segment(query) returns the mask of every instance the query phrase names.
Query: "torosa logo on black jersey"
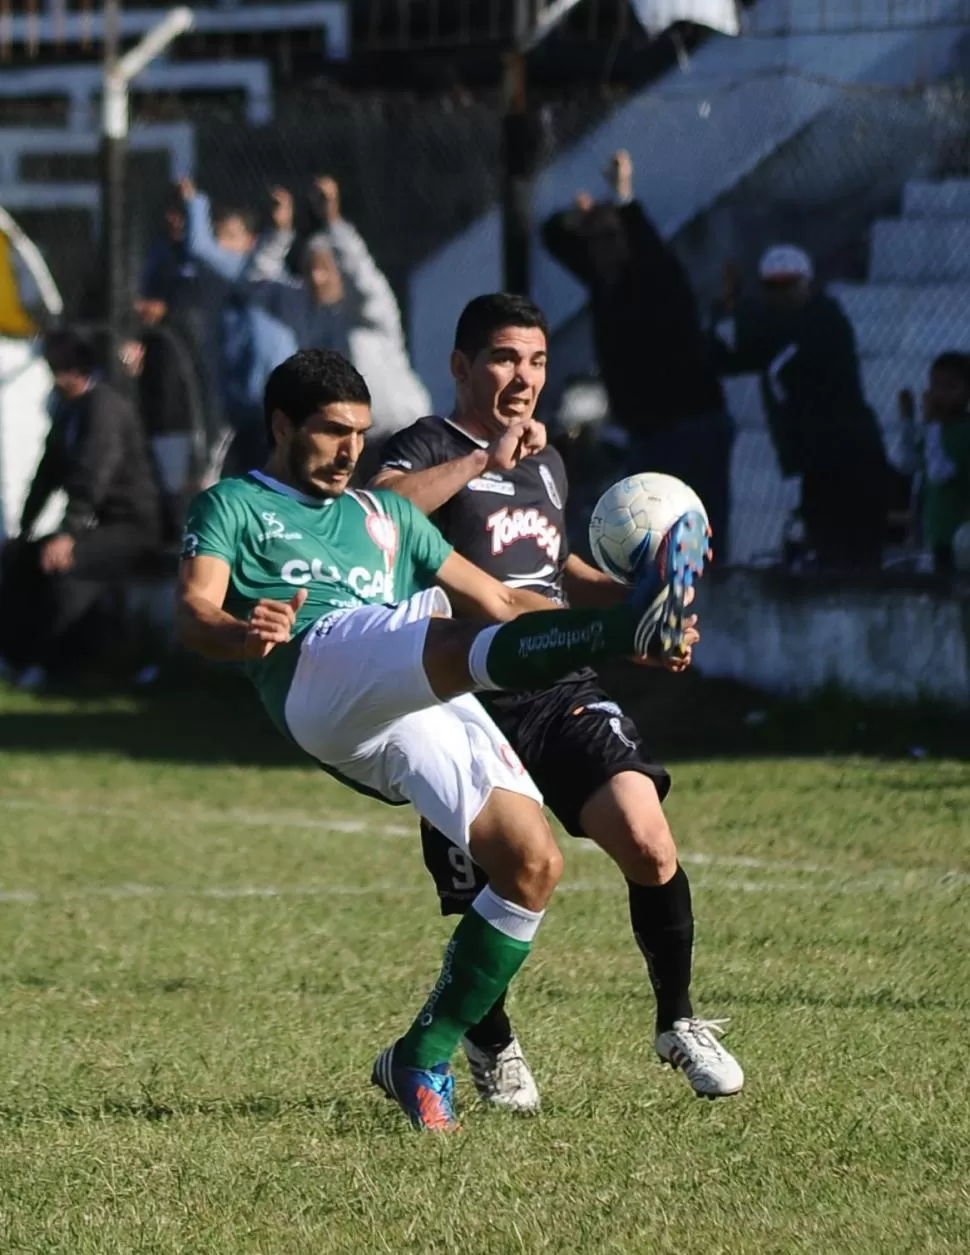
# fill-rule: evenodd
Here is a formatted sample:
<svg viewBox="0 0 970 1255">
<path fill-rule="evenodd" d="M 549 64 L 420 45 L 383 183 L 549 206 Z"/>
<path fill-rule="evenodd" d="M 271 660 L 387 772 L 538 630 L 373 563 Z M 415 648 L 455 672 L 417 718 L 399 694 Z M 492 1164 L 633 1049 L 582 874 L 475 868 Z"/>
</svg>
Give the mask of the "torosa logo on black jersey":
<svg viewBox="0 0 970 1255">
<path fill-rule="evenodd" d="M 534 539 L 538 547 L 546 553 L 552 562 L 558 562 L 562 544 L 562 538 L 558 528 L 538 509 L 510 509 L 506 507 L 490 515 L 486 520 L 486 528 L 491 538 L 491 553 L 496 556 L 512 545 L 524 539 Z"/>
</svg>

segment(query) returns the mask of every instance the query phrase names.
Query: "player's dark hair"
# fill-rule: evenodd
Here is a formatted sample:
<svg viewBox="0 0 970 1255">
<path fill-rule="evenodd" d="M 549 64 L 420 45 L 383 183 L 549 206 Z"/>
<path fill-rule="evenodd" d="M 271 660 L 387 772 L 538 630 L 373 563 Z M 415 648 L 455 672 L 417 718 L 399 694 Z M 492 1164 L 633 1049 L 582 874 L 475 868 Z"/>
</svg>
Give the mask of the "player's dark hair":
<svg viewBox="0 0 970 1255">
<path fill-rule="evenodd" d="M 99 365 L 99 357 L 90 340 L 85 336 L 73 330 L 66 328 L 54 331 L 47 335 L 44 342 L 44 356 L 53 371 L 71 371 L 86 375 L 94 373 Z"/>
<path fill-rule="evenodd" d="M 350 362 L 338 352 L 327 349 L 309 349 L 298 352 L 276 367 L 268 378 L 264 395 L 264 415 L 268 439 L 271 446 L 275 443 L 272 428 L 272 415 L 279 410 L 296 426 L 301 426 L 318 410 L 331 404 L 343 402 L 370 405 L 370 392 L 362 376 Z"/>
<path fill-rule="evenodd" d="M 488 347 L 495 333 L 509 327 L 520 328 L 540 328 L 548 342 L 549 330 L 546 318 L 539 306 L 526 296 L 501 293 L 493 293 L 479 296 L 468 303 L 459 318 L 456 329 L 454 347 L 472 360 L 484 349 Z"/>
<path fill-rule="evenodd" d="M 966 386 L 970 387 L 970 355 L 954 351 L 949 351 L 941 354 L 932 363 L 931 372 L 938 370 L 956 375 L 962 379 Z"/>
</svg>

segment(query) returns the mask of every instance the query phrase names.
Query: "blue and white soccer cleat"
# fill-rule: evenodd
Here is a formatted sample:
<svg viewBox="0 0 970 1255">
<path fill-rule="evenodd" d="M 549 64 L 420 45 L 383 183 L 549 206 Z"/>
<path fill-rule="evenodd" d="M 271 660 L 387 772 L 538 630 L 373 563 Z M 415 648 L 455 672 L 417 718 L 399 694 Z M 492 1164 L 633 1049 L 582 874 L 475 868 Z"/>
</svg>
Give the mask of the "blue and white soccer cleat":
<svg viewBox="0 0 970 1255">
<path fill-rule="evenodd" d="M 458 1132 L 461 1128 L 454 1107 L 455 1079 L 448 1062 L 440 1064 L 429 1070 L 411 1067 L 395 1067 L 393 1056 L 395 1047 L 391 1046 L 382 1052 L 375 1063 L 370 1081 L 390 1098 L 398 1103 L 408 1116 L 413 1127 L 419 1130 L 439 1132 Z"/>
<path fill-rule="evenodd" d="M 690 511 L 677 520 L 663 539 L 653 558 L 645 562 L 637 577 L 629 603 L 640 619 L 635 633 L 635 648 L 638 655 L 667 659 L 676 656 L 683 647 L 686 626 L 689 591 L 703 573 L 705 562 L 710 556 L 708 523 L 700 512 Z"/>
</svg>

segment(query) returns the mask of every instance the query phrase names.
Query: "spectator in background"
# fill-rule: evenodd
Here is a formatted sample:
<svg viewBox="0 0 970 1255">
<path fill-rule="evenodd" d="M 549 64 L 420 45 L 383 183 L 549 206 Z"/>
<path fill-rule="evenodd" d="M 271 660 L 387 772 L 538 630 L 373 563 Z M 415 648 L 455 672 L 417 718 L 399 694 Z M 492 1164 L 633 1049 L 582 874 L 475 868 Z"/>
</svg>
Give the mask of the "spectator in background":
<svg viewBox="0 0 970 1255">
<path fill-rule="evenodd" d="M 388 280 L 376 264 L 359 232 L 342 216 L 339 186 L 333 178 L 323 175 L 315 180 L 312 200 L 319 226 L 305 241 L 296 239 L 293 198 L 284 188 L 273 189 L 275 232 L 265 237 L 261 266 L 246 276 L 250 298 L 292 327 L 300 348 L 329 348 L 346 353 L 367 382 L 372 396 L 373 425 L 368 442 L 372 458 L 384 439 L 428 413 L 431 406 L 430 396 L 410 365 L 399 306 Z M 284 259 L 296 251 L 300 275 L 293 277 L 285 269 Z"/>
<path fill-rule="evenodd" d="M 161 492 L 161 510 L 165 544 L 175 542 L 181 534 L 185 504 L 197 489 L 215 433 L 208 428 L 204 366 L 190 326 L 178 312 L 173 312 L 159 293 L 147 293 L 134 301 L 138 327 L 136 335 L 122 347 L 122 363 L 136 385 L 138 410 L 148 436 Z"/>
<path fill-rule="evenodd" d="M 610 399 L 611 418 L 628 432 L 631 442 L 631 469 L 667 472 L 687 481 L 704 500 L 714 529 L 715 546 L 728 553 L 730 461 L 734 434 L 686 270 L 633 196 L 634 163 L 622 150 L 614 156 L 608 176 L 614 192 L 613 202 L 596 204 L 586 192 L 578 195 L 573 209 L 555 214 L 543 226 L 544 243 L 551 254 L 589 289 L 594 340 L 601 374 Z"/>
<path fill-rule="evenodd" d="M 960 527 L 970 520 L 970 358 L 960 352 L 948 352 L 939 356 L 931 367 L 928 387 L 923 397 L 921 431 L 915 427 L 916 407 L 912 394 L 906 391 L 900 395 L 900 417 L 910 437 L 911 456 L 908 468 L 916 471 L 919 482 L 923 544 L 932 552 L 934 571 L 951 575 L 954 570 L 953 538 Z"/>
<path fill-rule="evenodd" d="M 50 336 L 44 348 L 59 396 L 46 446 L 23 509 L 19 536 L 5 543 L 0 564 L 0 654 L 5 672 L 20 671 L 23 687 L 39 687 L 52 671 L 66 671 L 73 660 L 69 650 L 76 631 L 107 585 L 123 578 L 157 547 L 160 533 L 157 490 L 141 425 L 125 398 L 98 377 L 93 351 L 85 341 L 66 331 Z M 67 495 L 64 517 L 55 533 L 34 542 L 31 531 L 52 494 L 60 490 Z"/>
<path fill-rule="evenodd" d="M 261 401 L 266 380 L 275 366 L 295 352 L 299 344 L 291 326 L 255 301 L 249 286 L 267 263 L 251 220 L 239 210 L 225 211 L 212 219 L 208 198 L 197 191 L 190 180 L 182 179 L 180 186 L 186 221 L 185 249 L 198 270 L 194 299 L 207 324 L 206 353 L 217 365 L 218 389 L 223 418 L 232 435 L 229 457 L 232 471 L 243 471 L 262 464 L 266 456 L 266 440 Z"/>
<path fill-rule="evenodd" d="M 783 477 L 801 476 L 801 517 L 807 536 L 807 545 L 820 567 L 854 569 L 879 566 L 886 532 L 889 496 L 889 470 L 879 423 L 863 395 L 855 337 L 851 324 L 836 300 L 814 286 L 814 267 L 808 255 L 799 248 L 783 245 L 769 248 L 759 264 L 759 290 L 752 300 L 741 300 L 736 266 L 726 266 L 724 300 L 713 338 L 716 365 L 722 374 L 760 373 L 767 420 Z"/>
<path fill-rule="evenodd" d="M 186 222 L 184 206 L 179 188 L 173 185 L 168 192 L 162 206 L 162 233 L 150 248 L 143 267 L 139 290 L 163 300 L 169 305 L 192 303 L 193 289 L 199 270 L 186 249 Z"/>
</svg>

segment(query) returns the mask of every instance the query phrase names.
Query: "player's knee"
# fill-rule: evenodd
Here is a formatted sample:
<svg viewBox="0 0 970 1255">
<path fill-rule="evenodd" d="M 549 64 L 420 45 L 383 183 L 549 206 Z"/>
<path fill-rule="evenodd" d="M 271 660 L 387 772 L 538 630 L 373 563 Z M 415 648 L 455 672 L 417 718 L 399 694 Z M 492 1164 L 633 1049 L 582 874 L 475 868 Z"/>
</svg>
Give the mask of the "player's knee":
<svg viewBox="0 0 970 1255">
<path fill-rule="evenodd" d="M 545 909 L 562 877 L 564 866 L 563 856 L 550 832 L 547 840 L 526 852 L 517 871 L 516 880 L 521 904 L 529 910 L 540 911 Z"/>
<path fill-rule="evenodd" d="M 473 858 L 485 871 L 494 892 L 532 912 L 544 910 L 562 875 L 563 867 L 562 854 L 539 807 L 509 809 L 494 795 L 498 804 L 489 804 L 472 826 L 470 847 Z"/>
<path fill-rule="evenodd" d="M 645 885 L 660 885 L 671 879 L 677 869 L 677 852 L 676 845 L 653 782 L 642 774 L 627 772 L 613 778 L 590 799 L 580 815 L 584 832 L 612 857 L 628 880 Z"/>
<path fill-rule="evenodd" d="M 637 884 L 650 885 L 664 884 L 674 876 L 677 866 L 677 850 L 673 835 L 662 811 L 643 820 L 635 820 L 628 825 L 622 842 L 625 853 L 621 867 L 627 879 Z"/>
</svg>

